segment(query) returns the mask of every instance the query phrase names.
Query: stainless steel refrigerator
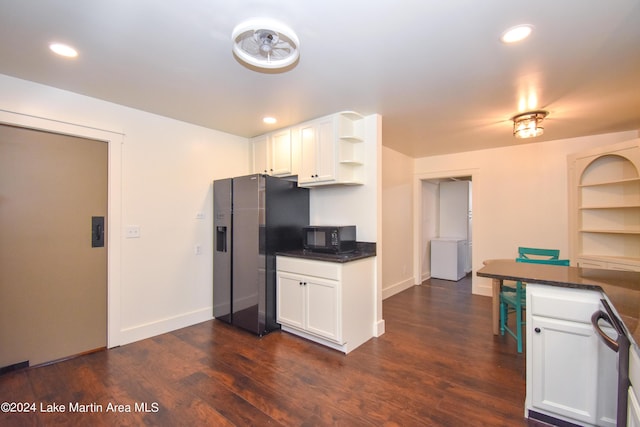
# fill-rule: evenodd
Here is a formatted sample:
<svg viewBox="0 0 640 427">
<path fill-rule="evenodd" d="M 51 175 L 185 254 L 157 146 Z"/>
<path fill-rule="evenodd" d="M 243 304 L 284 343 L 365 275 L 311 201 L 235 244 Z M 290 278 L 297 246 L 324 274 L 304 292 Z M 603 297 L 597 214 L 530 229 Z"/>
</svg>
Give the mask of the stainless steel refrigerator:
<svg viewBox="0 0 640 427">
<path fill-rule="evenodd" d="M 258 174 L 245 176 L 214 181 L 214 261 L 213 284 L 213 316 L 217 319 L 244 329 L 261 336 L 279 327 L 276 321 L 276 275 L 275 252 L 302 248 L 302 227 L 309 224 L 309 189 L 298 187 L 295 181 Z"/>
</svg>

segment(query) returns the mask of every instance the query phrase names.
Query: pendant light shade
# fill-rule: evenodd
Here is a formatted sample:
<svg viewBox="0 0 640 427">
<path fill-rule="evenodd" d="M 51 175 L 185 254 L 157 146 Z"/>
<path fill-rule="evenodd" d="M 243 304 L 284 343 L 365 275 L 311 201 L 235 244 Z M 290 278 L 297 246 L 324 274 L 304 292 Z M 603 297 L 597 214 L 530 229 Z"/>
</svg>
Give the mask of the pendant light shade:
<svg viewBox="0 0 640 427">
<path fill-rule="evenodd" d="M 548 115 L 548 111 L 538 110 L 520 114 L 515 116 L 511 119 L 514 123 L 513 131 L 514 137 L 522 139 L 536 137 L 541 135 L 545 132 L 542 123 L 543 119 Z"/>
</svg>

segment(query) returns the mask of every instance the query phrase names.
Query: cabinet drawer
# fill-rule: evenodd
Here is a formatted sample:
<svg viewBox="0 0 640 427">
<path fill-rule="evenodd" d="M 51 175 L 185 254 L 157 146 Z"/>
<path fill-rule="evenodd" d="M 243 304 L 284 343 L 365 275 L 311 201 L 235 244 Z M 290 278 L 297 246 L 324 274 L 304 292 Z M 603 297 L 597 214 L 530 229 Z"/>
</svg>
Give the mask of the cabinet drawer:
<svg viewBox="0 0 640 427">
<path fill-rule="evenodd" d="M 557 288 L 541 285 L 528 285 L 529 294 L 530 298 L 527 302 L 527 307 L 531 312 L 532 315 L 541 316 L 570 321 L 589 323 L 593 313 L 600 309 L 600 303 L 601 293 L 596 291 L 590 291 L 561 288 Z"/>
<path fill-rule="evenodd" d="M 298 258 L 278 256 L 277 259 L 277 270 L 290 272 L 307 276 L 311 276 L 333 280 L 340 280 L 340 275 L 341 265 L 338 263 L 309 260 Z"/>
</svg>

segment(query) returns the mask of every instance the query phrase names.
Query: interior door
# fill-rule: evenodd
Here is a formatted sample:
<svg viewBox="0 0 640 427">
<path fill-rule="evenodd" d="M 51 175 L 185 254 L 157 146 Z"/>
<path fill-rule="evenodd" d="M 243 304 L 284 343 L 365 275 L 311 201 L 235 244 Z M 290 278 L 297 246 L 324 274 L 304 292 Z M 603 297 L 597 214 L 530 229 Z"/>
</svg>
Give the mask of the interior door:
<svg viewBox="0 0 640 427">
<path fill-rule="evenodd" d="M 106 237 L 108 143 L 15 127 L 0 125 L 0 368 L 26 362 L 34 365 L 105 347 L 107 338 L 107 264 Z"/>
</svg>

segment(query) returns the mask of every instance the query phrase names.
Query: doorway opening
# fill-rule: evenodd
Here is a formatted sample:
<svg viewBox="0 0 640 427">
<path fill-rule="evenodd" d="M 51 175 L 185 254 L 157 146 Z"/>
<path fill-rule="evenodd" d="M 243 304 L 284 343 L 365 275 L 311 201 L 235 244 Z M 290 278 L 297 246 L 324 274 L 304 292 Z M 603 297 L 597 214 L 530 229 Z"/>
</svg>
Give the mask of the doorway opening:
<svg viewBox="0 0 640 427">
<path fill-rule="evenodd" d="M 480 181 L 479 171 L 475 169 L 464 170 L 444 171 L 416 175 L 414 190 L 414 261 L 414 280 L 418 285 L 431 277 L 454 284 L 461 279 L 471 280 L 473 293 L 473 284 L 475 277 L 471 274 L 474 269 L 473 224 L 473 205 L 478 202 L 474 196 L 474 190 Z M 438 267 L 447 267 L 445 272 L 436 268 L 435 275 L 432 267 L 432 241 L 438 241 L 440 259 L 436 256 Z"/>
<path fill-rule="evenodd" d="M 425 261 L 422 267 L 422 277 L 458 281 L 472 271 L 472 176 L 461 176 L 459 177 L 439 178 L 422 181 L 423 202 L 422 215 L 423 226 L 421 247 L 425 248 Z"/>
</svg>

